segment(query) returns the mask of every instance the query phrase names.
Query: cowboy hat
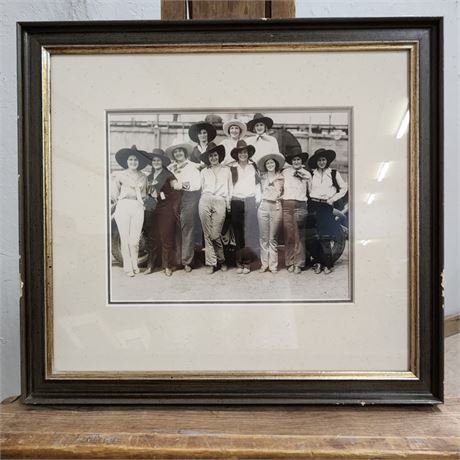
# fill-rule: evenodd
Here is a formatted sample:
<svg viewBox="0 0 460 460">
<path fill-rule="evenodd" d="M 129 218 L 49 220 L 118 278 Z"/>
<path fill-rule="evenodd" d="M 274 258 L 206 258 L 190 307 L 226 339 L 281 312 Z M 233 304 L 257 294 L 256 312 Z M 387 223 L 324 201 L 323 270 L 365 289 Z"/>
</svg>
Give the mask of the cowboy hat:
<svg viewBox="0 0 460 460">
<path fill-rule="evenodd" d="M 242 138 L 246 135 L 247 129 L 246 124 L 243 122 L 237 119 L 233 119 L 226 121 L 223 125 L 223 131 L 229 138 L 230 136 L 229 130 L 231 126 L 236 126 L 240 128 L 240 136 L 238 137 Z"/>
<path fill-rule="evenodd" d="M 273 126 L 273 121 L 271 118 L 267 117 L 260 113 L 256 113 L 253 118 L 254 119 L 250 120 L 247 124 L 247 127 L 249 131 L 254 132 L 254 128 L 257 123 L 261 122 L 265 124 L 268 130 L 269 129 Z"/>
<path fill-rule="evenodd" d="M 171 146 L 167 148 L 166 148 L 165 152 L 166 156 L 173 160 L 175 159 L 173 155 L 174 150 L 179 149 L 183 149 L 187 158 L 191 156 L 190 155 L 193 149 L 193 146 L 189 143 L 184 143 L 186 142 L 180 143 L 179 141 L 175 141 L 175 143 Z"/>
<path fill-rule="evenodd" d="M 284 166 L 285 160 L 284 156 L 282 154 L 278 153 L 270 153 L 262 156 L 257 162 L 257 166 L 260 172 L 267 172 L 266 166 L 265 165 L 267 161 L 271 159 L 276 161 L 278 164 L 279 169 L 280 169 Z"/>
<path fill-rule="evenodd" d="M 159 148 L 155 148 L 151 153 L 147 153 L 147 155 L 151 163 L 156 157 L 162 161 L 162 165 L 163 167 L 167 167 L 171 162 L 170 158 L 166 156 L 164 151 L 163 150 Z"/>
<path fill-rule="evenodd" d="M 306 162 L 309 156 L 310 155 L 306 152 L 302 152 L 301 147 L 299 146 L 293 146 L 289 153 L 285 158 L 287 163 L 292 164 L 292 160 L 296 157 L 302 158 L 301 159 L 303 164 L 304 163 Z"/>
<path fill-rule="evenodd" d="M 128 168 L 127 161 L 130 156 L 135 156 L 138 160 L 139 164 L 137 169 L 141 170 L 146 167 L 149 163 L 148 153 L 144 151 L 138 150 L 134 144 L 131 148 L 123 148 L 116 152 L 115 158 L 119 165 L 126 169 Z"/>
<path fill-rule="evenodd" d="M 243 140 L 238 140 L 237 143 L 236 147 L 231 150 L 231 155 L 237 162 L 238 160 L 238 153 L 245 149 L 247 150 L 248 154 L 248 159 L 252 157 L 254 155 L 255 151 L 255 147 L 252 145 L 247 145 L 247 143 Z"/>
<path fill-rule="evenodd" d="M 336 158 L 336 152 L 332 150 L 321 148 L 317 150 L 316 150 L 314 154 L 312 156 L 308 161 L 308 166 L 312 169 L 316 169 L 317 167 L 317 163 L 318 159 L 322 157 L 326 158 L 327 162 L 327 168 L 333 160 Z"/>
<path fill-rule="evenodd" d="M 189 134 L 190 139 L 197 143 L 199 143 L 198 134 L 200 130 L 204 129 L 207 131 L 208 137 L 208 142 L 211 142 L 216 137 L 217 133 L 215 128 L 211 124 L 204 121 L 201 121 L 190 126 L 188 134 Z"/>
<path fill-rule="evenodd" d="M 207 146 L 207 150 L 200 155 L 200 160 L 206 164 L 207 165 L 209 165 L 209 155 L 214 152 L 217 152 L 219 156 L 219 163 L 220 163 L 224 160 L 225 156 L 225 147 L 222 145 L 217 145 L 213 142 L 210 142 Z"/>
</svg>

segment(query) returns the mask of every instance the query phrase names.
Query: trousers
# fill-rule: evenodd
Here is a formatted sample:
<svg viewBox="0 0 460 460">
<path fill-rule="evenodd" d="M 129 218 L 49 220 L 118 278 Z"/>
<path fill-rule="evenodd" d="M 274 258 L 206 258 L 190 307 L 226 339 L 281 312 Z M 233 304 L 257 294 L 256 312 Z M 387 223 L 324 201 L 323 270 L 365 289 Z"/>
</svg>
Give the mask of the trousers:
<svg viewBox="0 0 460 460">
<path fill-rule="evenodd" d="M 225 263 L 221 233 L 225 219 L 226 213 L 226 202 L 225 198 L 207 193 L 201 195 L 199 203 L 199 214 L 202 226 L 205 243 L 205 264 L 209 266 L 215 266 L 219 263 Z"/>
<path fill-rule="evenodd" d="M 250 265 L 252 261 L 257 258 L 258 239 L 257 218 L 257 211 L 255 197 L 250 197 L 243 199 L 231 199 L 231 222 L 234 233 L 236 246 L 236 262 L 239 267 Z"/>
<path fill-rule="evenodd" d="M 320 239 L 318 240 L 311 240 L 309 244 L 309 249 L 313 259 L 313 263 L 319 263 L 321 266 L 329 268 L 329 269 L 333 267 L 332 254 L 331 239 Z"/>
<path fill-rule="evenodd" d="M 144 210 L 143 206 L 139 201 L 130 199 L 123 199 L 118 201 L 114 215 L 115 220 L 119 231 L 123 261 L 123 268 L 125 272 L 130 272 L 138 269 L 138 260 L 139 244 L 144 218 Z"/>
<path fill-rule="evenodd" d="M 178 213 L 178 224 L 180 232 L 180 244 L 176 246 L 180 249 L 180 262 L 184 265 L 191 265 L 193 260 L 196 240 L 196 233 L 198 217 L 198 205 L 201 193 L 198 189 L 197 191 L 186 191 L 182 192 L 181 201 Z"/>
<path fill-rule="evenodd" d="M 333 266 L 332 253 L 332 241 L 344 239 L 344 235 L 340 225 L 335 219 L 333 206 L 325 203 L 310 201 L 308 205 L 308 209 L 309 215 L 314 216 L 315 222 L 315 226 L 317 233 L 316 238 L 313 238 L 309 243 L 309 249 L 315 263 L 320 263 L 323 267 L 332 268 Z"/>
<path fill-rule="evenodd" d="M 300 267 L 304 267 L 306 258 L 305 244 L 306 236 L 306 225 L 307 213 L 306 202 L 294 200 L 282 200 L 282 209 L 285 251 L 285 265 L 288 267 L 292 265 Z"/>
<path fill-rule="evenodd" d="M 259 207 L 257 215 L 258 216 L 259 232 L 260 257 L 262 268 L 268 268 L 271 270 L 277 270 L 278 264 L 278 235 L 282 219 L 282 211 L 280 203 L 263 200 Z"/>
<path fill-rule="evenodd" d="M 158 265 L 161 260 L 162 269 L 174 267 L 174 244 L 176 217 L 174 208 L 171 203 L 164 203 L 157 205 L 154 211 L 145 211 L 145 222 L 144 226 L 146 237 L 147 247 L 149 254 L 149 266 L 153 268 Z"/>
</svg>

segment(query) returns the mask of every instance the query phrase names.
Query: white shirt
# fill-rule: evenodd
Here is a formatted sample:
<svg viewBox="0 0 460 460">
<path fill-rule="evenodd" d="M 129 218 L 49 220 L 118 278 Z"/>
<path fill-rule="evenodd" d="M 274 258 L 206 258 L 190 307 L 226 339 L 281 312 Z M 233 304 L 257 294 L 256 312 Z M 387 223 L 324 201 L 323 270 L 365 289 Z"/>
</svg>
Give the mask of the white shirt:
<svg viewBox="0 0 460 460">
<path fill-rule="evenodd" d="M 237 180 L 235 184 L 233 184 L 232 197 L 241 198 L 256 197 L 258 202 L 260 198 L 260 186 L 256 182 L 256 172 L 255 168 L 252 164 L 248 163 L 244 168 L 238 163 L 232 167 L 235 167 L 237 171 Z"/>
<path fill-rule="evenodd" d="M 208 193 L 225 198 L 227 202 L 227 206 L 229 206 L 231 194 L 232 182 L 230 169 L 224 165 L 217 168 L 207 167 L 201 170 L 201 184 L 202 194 Z"/>
<path fill-rule="evenodd" d="M 126 169 L 116 173 L 113 176 L 111 195 L 112 200 L 115 201 L 125 199 L 136 199 L 141 202 L 146 195 L 147 185 L 147 177 L 144 173 L 138 172 L 136 175 L 132 174 Z"/>
<path fill-rule="evenodd" d="M 284 192 L 282 198 L 284 200 L 307 201 L 307 184 L 312 181 L 312 176 L 307 170 L 303 168 L 295 169 L 291 166 L 287 166 L 282 172 L 284 179 Z M 295 177 L 300 176 L 302 177 Z"/>
<path fill-rule="evenodd" d="M 204 146 L 203 147 L 200 143 L 196 143 L 195 147 L 199 150 L 200 153 L 204 153 L 207 149 L 208 144 L 207 144 Z"/>
<path fill-rule="evenodd" d="M 274 202 L 278 201 L 281 197 L 283 193 L 284 185 L 284 177 L 281 172 L 276 172 L 273 176 L 266 172 L 261 174 L 261 197 L 266 200 Z"/>
<path fill-rule="evenodd" d="M 265 133 L 261 135 L 255 135 L 246 139 L 247 144 L 255 146 L 255 154 L 250 158 L 253 162 L 257 163 L 260 158 L 266 154 L 279 153 L 279 146 L 276 138 Z"/>
<path fill-rule="evenodd" d="M 176 162 L 172 162 L 167 168 L 174 174 L 177 179 L 180 188 L 182 188 L 184 182 L 188 182 L 191 185 L 185 190 L 190 191 L 196 191 L 201 189 L 201 178 L 198 164 L 191 161 L 187 159 L 184 163 L 179 164 Z"/>
<path fill-rule="evenodd" d="M 310 189 L 310 196 L 313 198 L 327 200 L 331 198 L 336 201 L 344 196 L 348 189 L 347 185 L 342 178 L 338 170 L 336 173 L 336 181 L 340 188 L 339 193 L 335 188 L 332 181 L 332 172 L 331 168 L 327 168 L 322 171 L 318 169 L 314 169 Z"/>
</svg>

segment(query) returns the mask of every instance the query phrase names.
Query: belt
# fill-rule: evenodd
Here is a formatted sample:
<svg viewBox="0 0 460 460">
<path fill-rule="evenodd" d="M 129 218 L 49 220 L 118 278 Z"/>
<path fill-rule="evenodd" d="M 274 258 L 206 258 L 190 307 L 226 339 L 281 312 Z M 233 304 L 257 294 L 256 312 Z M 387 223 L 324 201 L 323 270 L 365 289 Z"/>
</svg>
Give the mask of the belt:
<svg viewBox="0 0 460 460">
<path fill-rule="evenodd" d="M 209 196 L 223 199 L 227 199 L 223 196 L 214 194 L 214 193 L 208 191 L 206 192 L 202 192 L 201 196 Z"/>
<path fill-rule="evenodd" d="M 322 199 L 314 198 L 310 197 L 310 199 L 309 197 L 310 201 L 322 203 L 327 203 L 327 200 L 326 199 Z"/>
</svg>

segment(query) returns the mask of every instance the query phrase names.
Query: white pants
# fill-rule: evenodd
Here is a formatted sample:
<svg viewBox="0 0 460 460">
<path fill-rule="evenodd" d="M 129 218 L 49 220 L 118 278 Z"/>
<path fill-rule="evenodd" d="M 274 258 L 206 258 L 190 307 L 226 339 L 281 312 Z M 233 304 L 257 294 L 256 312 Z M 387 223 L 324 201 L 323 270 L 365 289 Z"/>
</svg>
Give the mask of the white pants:
<svg viewBox="0 0 460 460">
<path fill-rule="evenodd" d="M 225 198 L 207 193 L 201 195 L 199 203 L 199 214 L 202 225 L 205 243 L 205 264 L 208 266 L 215 266 L 219 263 L 223 264 L 225 261 L 221 233 L 224 224 L 226 213 L 226 203 Z"/>
<path fill-rule="evenodd" d="M 278 264 L 278 234 L 282 221 L 282 213 L 281 204 L 278 202 L 270 202 L 263 199 L 258 209 L 259 236 L 260 252 L 261 268 L 273 270 L 277 270 Z"/>
<path fill-rule="evenodd" d="M 144 216 L 144 207 L 139 201 L 130 199 L 123 199 L 118 202 L 114 216 L 119 232 L 121 244 L 121 249 L 123 260 L 123 268 L 125 272 L 130 272 L 138 269 L 138 260 L 139 242 L 143 224 Z"/>
</svg>

